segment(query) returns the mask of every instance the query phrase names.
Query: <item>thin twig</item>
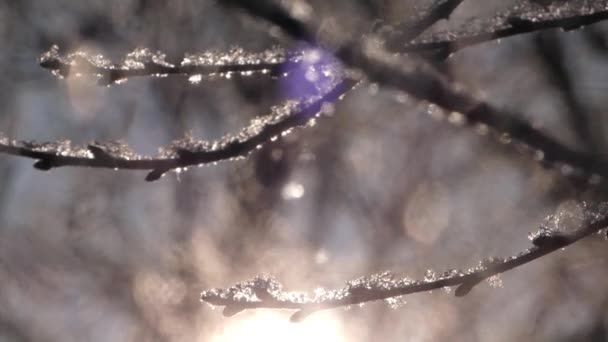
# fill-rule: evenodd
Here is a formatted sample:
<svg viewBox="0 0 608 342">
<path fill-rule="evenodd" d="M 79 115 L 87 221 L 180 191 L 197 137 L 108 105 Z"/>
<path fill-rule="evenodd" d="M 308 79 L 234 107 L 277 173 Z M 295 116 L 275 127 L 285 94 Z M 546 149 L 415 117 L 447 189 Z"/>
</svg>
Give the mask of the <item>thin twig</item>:
<svg viewBox="0 0 608 342">
<path fill-rule="evenodd" d="M 325 107 L 335 102 L 346 92 L 354 87 L 358 81 L 348 77 L 334 86 L 330 91 L 307 102 L 300 103 L 288 102 L 280 113 L 271 114 L 262 122 L 251 125 L 235 136 L 212 143 L 190 139 L 179 140 L 166 149 L 166 153 L 157 158 L 141 156 L 130 150 L 128 146 L 122 143 L 92 143 L 85 147 L 74 146 L 68 141 L 45 143 L 11 140 L 0 135 L 0 152 L 39 160 L 33 166 L 41 170 L 49 170 L 56 167 L 69 166 L 139 170 L 151 170 L 145 180 L 152 181 L 159 179 L 162 175 L 171 170 L 196 165 L 202 165 L 246 156 L 259 146 L 296 127 L 305 125 L 323 111 Z"/>
<path fill-rule="evenodd" d="M 234 49 L 228 52 L 222 53 L 214 51 L 200 53 L 185 56 L 179 65 L 174 65 L 167 62 L 164 55 L 160 52 L 153 52 L 147 49 L 139 48 L 127 55 L 122 63 L 113 63 L 102 56 L 90 54 L 83 51 L 78 51 L 65 55 L 60 55 L 58 46 L 54 46 L 39 58 L 39 64 L 44 68 L 49 70 L 58 77 L 67 77 L 71 75 L 95 77 L 100 85 L 110 85 L 123 82 L 132 77 L 167 76 L 171 75 L 192 77 L 193 76 L 199 77 L 198 82 L 202 77 L 225 76 L 240 76 L 267 75 L 273 77 L 283 76 L 299 66 L 302 61 L 302 52 L 297 52 L 290 54 L 278 48 L 272 49 L 257 53 L 247 53 L 240 49 Z"/>
<path fill-rule="evenodd" d="M 507 37 L 545 30 L 559 28 L 568 31 L 587 26 L 608 19 L 608 0 L 589 0 L 561 1 L 548 7 L 533 4 L 527 0 L 520 0 L 511 10 L 498 14 L 492 18 L 482 19 L 473 19 L 459 28 L 425 34 L 412 41 L 402 40 L 401 45 L 391 44 L 390 51 L 406 53 L 420 53 L 424 55 L 443 59 L 460 50 L 474 45 Z"/>
<path fill-rule="evenodd" d="M 247 309 L 267 308 L 296 310 L 290 320 L 299 321 L 312 313 L 324 310 L 381 300 L 448 287 L 456 287 L 455 296 L 462 297 L 469 293 L 474 286 L 487 279 L 533 261 L 572 244 L 603 229 L 608 226 L 607 204 L 603 203 L 590 206 L 583 202 L 581 207 L 583 219 L 578 228 L 564 227 L 551 231 L 542 226 L 539 231 L 531 235 L 534 246 L 509 258 L 488 258 L 466 271 L 450 270 L 438 276 L 434 275 L 423 280 L 398 279 L 390 271 L 350 281 L 345 287 L 335 290 L 319 290 L 312 296 L 306 293 L 284 291 L 280 283 L 273 278 L 267 276 L 257 277 L 251 281 L 239 283 L 227 289 L 214 289 L 201 293 L 201 300 L 215 306 L 224 306 L 224 316 L 231 316 Z M 547 219 L 553 219 L 552 215 Z"/>
</svg>

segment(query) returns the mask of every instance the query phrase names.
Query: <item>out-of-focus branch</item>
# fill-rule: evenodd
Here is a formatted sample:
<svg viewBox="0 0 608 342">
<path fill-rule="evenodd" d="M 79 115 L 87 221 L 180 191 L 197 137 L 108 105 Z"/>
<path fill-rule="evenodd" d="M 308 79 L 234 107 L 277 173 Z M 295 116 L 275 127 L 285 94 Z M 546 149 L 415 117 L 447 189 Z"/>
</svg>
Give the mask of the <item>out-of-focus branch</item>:
<svg viewBox="0 0 608 342">
<path fill-rule="evenodd" d="M 578 138 L 582 143 L 587 151 L 591 153 L 598 153 L 600 145 L 595 138 L 595 132 L 592 127 L 587 109 L 576 94 L 576 88 L 565 62 L 565 52 L 560 41 L 558 36 L 553 32 L 546 32 L 545 34 L 537 35 L 535 41 L 535 46 L 542 63 L 546 70 L 551 82 L 559 93 L 567 108 L 567 117 L 566 117 Z"/>
<path fill-rule="evenodd" d="M 100 85 L 110 85 L 123 82 L 132 77 L 151 76 L 167 76 L 172 75 L 192 77 L 191 81 L 200 82 L 203 77 L 222 77 L 264 75 L 275 77 L 284 75 L 300 65 L 302 61 L 302 52 L 290 54 L 281 49 L 276 48 L 256 53 L 245 52 L 241 49 L 234 49 L 228 52 L 222 53 L 215 51 L 186 55 L 178 66 L 167 62 L 164 55 L 160 52 L 154 52 L 144 48 L 139 48 L 128 54 L 122 62 L 117 64 L 110 61 L 99 55 L 94 55 L 81 51 L 74 52 L 64 56 L 60 54 L 57 45 L 53 47 L 39 58 L 39 62 L 42 67 L 49 70 L 58 77 L 67 77 L 73 75 L 95 77 Z"/>
<path fill-rule="evenodd" d="M 390 28 L 387 27 L 383 36 L 384 43 L 387 49 L 393 50 L 402 46 L 404 42 L 408 42 L 417 37 L 437 22 L 443 19 L 448 19 L 453 12 L 464 0 L 433 0 L 427 7 L 417 10 L 413 17 L 406 20 Z"/>
<path fill-rule="evenodd" d="M 316 289 L 314 294 L 284 291 L 280 283 L 271 277 L 261 276 L 247 282 L 239 283 L 227 289 L 214 289 L 201 293 L 201 300 L 215 306 L 224 306 L 224 316 L 231 316 L 247 309 L 268 308 L 297 310 L 291 317 L 291 321 L 299 321 L 314 312 L 380 300 L 392 299 L 392 302 L 403 300 L 400 296 L 449 287 L 456 287 L 454 294 L 459 297 L 465 296 L 479 283 L 492 277 L 528 263 L 548 254 L 572 244 L 607 227 L 608 223 L 608 203 L 591 205 L 582 202 L 575 213 L 561 213 L 557 216 L 549 216 L 540 229 L 529 236 L 535 246 L 508 258 L 487 258 L 476 266 L 465 271 L 454 269 L 447 271 L 440 275 L 427 275 L 424 280 L 414 280 L 407 278 L 397 278 L 390 271 L 349 281 L 345 287 L 335 290 Z M 564 221 L 568 221 L 570 226 L 563 226 Z"/>
<path fill-rule="evenodd" d="M 470 125 L 481 125 L 494 131 L 506 142 L 513 142 L 534 153 L 536 157 L 553 164 L 566 174 L 597 182 L 599 177 L 608 177 L 608 162 L 595 155 L 576 151 L 532 126 L 514 113 L 496 108 L 490 104 L 470 94 L 460 86 L 449 81 L 429 64 L 420 58 L 397 56 L 385 50 L 373 36 L 359 41 L 354 41 L 344 38 L 333 47 L 337 57 L 350 67 L 361 69 L 372 81 L 405 91 L 422 100 L 426 100 L 460 116 Z M 297 21 L 299 26 L 307 28 L 307 33 L 301 36 L 293 35 L 295 39 L 305 40 L 318 30 L 320 23 L 311 18 L 307 21 L 299 21 L 271 0 L 262 0 L 252 3 L 247 1 L 231 0 L 232 4 L 239 5 L 252 14 L 280 26 L 284 21 Z M 598 6 L 596 2 L 583 1 L 571 2 L 572 8 L 566 13 L 578 13 L 578 16 L 571 18 L 570 24 L 582 24 L 582 17 L 605 12 L 608 1 L 597 1 L 604 6 Z M 272 16 L 267 16 L 267 11 L 259 11 L 256 4 L 261 4 L 265 7 L 276 6 Z M 482 31 L 486 27 L 481 26 L 477 29 Z M 315 40 L 306 40 L 313 45 Z M 290 20 L 280 18 L 286 15 Z M 289 33 L 296 32 L 285 29 Z M 554 16 L 547 14 L 555 20 Z"/>
</svg>

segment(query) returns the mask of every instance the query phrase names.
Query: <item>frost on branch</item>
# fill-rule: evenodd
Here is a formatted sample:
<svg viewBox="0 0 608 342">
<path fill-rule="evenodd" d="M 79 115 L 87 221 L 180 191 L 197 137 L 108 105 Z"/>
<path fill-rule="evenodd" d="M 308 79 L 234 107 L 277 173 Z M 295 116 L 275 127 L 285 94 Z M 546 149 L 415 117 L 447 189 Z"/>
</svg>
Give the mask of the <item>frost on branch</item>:
<svg viewBox="0 0 608 342">
<path fill-rule="evenodd" d="M 503 283 L 500 274 L 537 259 L 554 251 L 558 250 L 594 233 L 602 231 L 608 226 L 608 202 L 594 203 L 581 202 L 572 208 L 563 210 L 554 215 L 548 216 L 541 224 L 538 231 L 529 236 L 535 246 L 509 257 L 490 257 L 481 261 L 475 266 L 465 270 L 451 269 L 439 274 L 429 269 L 422 280 L 416 280 L 405 277 L 398 277 L 388 271 L 358 278 L 347 282 L 344 287 L 333 290 L 318 288 L 312 294 L 305 292 L 288 292 L 283 290 L 283 286 L 275 278 L 268 276 L 260 276 L 249 281 L 238 283 L 226 289 L 214 289 L 202 292 L 201 300 L 213 306 L 225 306 L 224 315 L 231 316 L 247 309 L 264 308 L 285 309 L 296 310 L 290 320 L 299 321 L 317 311 L 382 300 L 392 308 L 397 308 L 405 304 L 405 295 L 456 286 L 454 293 L 456 297 L 464 297 L 476 286 L 485 280 L 492 287 L 502 287 Z"/>
<path fill-rule="evenodd" d="M 348 305 L 356 303 L 364 303 L 369 295 L 377 295 L 394 289 L 401 286 L 411 285 L 413 281 L 407 278 L 399 279 L 389 271 L 363 277 L 347 282 L 345 287 L 333 290 L 318 288 L 311 293 L 291 291 L 284 291 L 282 284 L 272 277 L 268 276 L 259 276 L 249 281 L 238 283 L 228 289 L 215 289 L 204 291 L 201 295 L 201 300 L 213 306 L 220 305 L 225 307 L 223 312 L 225 316 L 231 316 L 246 309 L 261 307 L 270 307 L 294 309 L 299 309 L 292 317 L 291 321 L 300 321 L 309 314 L 326 306 L 337 306 L 336 304 Z M 399 298 L 390 297 L 387 301 L 391 307 L 397 308 L 405 303 Z"/>
<path fill-rule="evenodd" d="M 446 58 L 452 53 L 469 46 L 510 36 L 554 28 L 560 28 L 566 31 L 577 29 L 608 18 L 608 0 L 585 0 L 553 1 L 549 6 L 543 6 L 528 0 L 519 0 L 511 9 L 497 14 L 489 18 L 473 18 L 459 28 L 436 32 L 427 32 L 410 42 L 402 40 L 401 45 L 391 44 L 391 49 L 402 52 L 424 52 L 440 58 Z"/>
<path fill-rule="evenodd" d="M 166 55 L 160 51 L 154 52 L 147 48 L 138 48 L 126 55 L 120 63 L 113 63 L 102 55 L 92 54 L 82 51 L 78 51 L 63 55 L 59 52 L 59 46 L 52 46 L 47 52 L 43 53 L 39 59 L 39 63 L 42 67 L 50 70 L 56 76 L 60 78 L 71 76 L 79 77 L 84 76 L 92 77 L 101 85 L 111 85 L 125 82 L 129 77 L 143 76 L 165 77 L 171 75 L 186 76 L 192 84 L 197 84 L 204 79 L 223 78 L 229 79 L 234 76 L 268 75 L 272 77 L 284 76 L 302 63 L 303 51 L 288 52 L 278 47 L 259 52 L 247 52 L 240 48 L 234 48 L 227 52 L 211 51 L 185 55 L 182 61 L 176 65 L 169 63 L 166 59 Z"/>
</svg>

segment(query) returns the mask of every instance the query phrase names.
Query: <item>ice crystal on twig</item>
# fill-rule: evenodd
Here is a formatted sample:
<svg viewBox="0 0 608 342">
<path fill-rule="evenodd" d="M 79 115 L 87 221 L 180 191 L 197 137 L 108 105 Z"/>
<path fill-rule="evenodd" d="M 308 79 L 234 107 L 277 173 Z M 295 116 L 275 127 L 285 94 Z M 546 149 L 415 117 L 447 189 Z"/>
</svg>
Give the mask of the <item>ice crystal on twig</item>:
<svg viewBox="0 0 608 342">
<path fill-rule="evenodd" d="M 591 203 L 583 202 L 573 206 L 568 210 L 563 210 L 547 217 L 541 224 L 539 229 L 529 234 L 528 238 L 532 241 L 534 245 L 541 247 L 550 245 L 559 246 L 567 243 L 570 235 L 586 224 L 592 224 L 599 220 L 603 219 L 608 211 L 608 204 L 604 202 L 596 203 Z"/>
</svg>

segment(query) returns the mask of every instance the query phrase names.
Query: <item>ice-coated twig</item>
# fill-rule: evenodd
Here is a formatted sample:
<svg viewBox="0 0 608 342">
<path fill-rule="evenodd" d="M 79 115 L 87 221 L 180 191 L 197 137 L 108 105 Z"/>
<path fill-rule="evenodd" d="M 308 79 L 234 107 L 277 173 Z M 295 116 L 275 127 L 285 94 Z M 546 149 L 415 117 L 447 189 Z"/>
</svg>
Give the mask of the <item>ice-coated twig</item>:
<svg viewBox="0 0 608 342">
<path fill-rule="evenodd" d="M 194 54 L 187 54 L 177 66 L 166 61 L 166 56 L 161 52 L 154 52 L 146 48 L 137 48 L 126 56 L 121 63 L 114 63 L 102 56 L 88 53 L 84 51 L 78 51 L 64 55 L 60 54 L 58 46 L 52 46 L 50 50 L 42 54 L 38 63 L 44 68 L 49 70 L 55 75 L 62 78 L 72 75 L 94 77 L 100 85 L 110 85 L 123 82 L 133 77 L 150 76 L 164 76 L 175 75 L 188 77 L 191 82 L 197 83 L 206 78 L 263 75 L 277 77 L 285 75 L 301 64 L 303 57 L 302 51 L 288 53 L 279 47 L 255 53 L 247 52 L 237 47 L 227 52 L 210 51 Z"/>
<path fill-rule="evenodd" d="M 297 101 L 293 99 L 273 108 L 272 114 L 255 119 L 239 133 L 233 136 L 229 136 L 214 142 L 200 141 L 189 137 L 175 142 L 156 157 L 141 156 L 134 152 L 125 144 L 120 142 L 106 143 L 94 142 L 85 147 L 72 145 L 68 140 L 48 143 L 12 140 L 5 136 L 0 135 L 0 152 L 7 154 L 37 159 L 34 167 L 41 170 L 49 170 L 56 167 L 71 166 L 139 170 L 150 170 L 145 180 L 154 181 L 170 170 L 185 168 L 189 166 L 206 164 L 243 157 L 263 144 L 287 132 L 296 127 L 305 125 L 332 106 L 342 95 L 354 87 L 358 81 L 352 77 L 342 80 L 337 80 L 322 94 Z"/>
<path fill-rule="evenodd" d="M 495 276 L 533 261 L 555 251 L 559 250 L 599 231 L 608 226 L 608 203 L 590 204 L 583 202 L 572 211 L 549 216 L 541 225 L 539 230 L 528 235 L 534 246 L 522 252 L 507 258 L 494 257 L 483 260 L 476 266 L 464 271 L 456 269 L 449 270 L 440 275 L 430 272 L 422 281 L 396 277 L 392 272 L 379 273 L 347 282 L 346 286 L 335 290 L 317 289 L 313 293 L 284 291 L 282 285 L 274 278 L 267 276 L 260 276 L 248 281 L 240 283 L 226 289 L 215 289 L 204 291 L 201 295 L 202 301 L 214 306 L 224 306 L 223 315 L 230 316 L 248 309 L 267 308 L 296 310 L 291 317 L 291 321 L 300 321 L 313 312 L 381 300 L 385 300 L 390 304 L 402 302 L 405 295 L 450 287 L 456 287 L 454 294 L 459 297 L 465 296 L 478 284 Z"/>
<path fill-rule="evenodd" d="M 536 158 L 553 165 L 567 175 L 595 183 L 608 176 L 608 161 L 599 156 L 577 151 L 563 144 L 556 139 L 535 128 L 524 120 L 520 119 L 521 115 L 497 108 L 489 103 L 472 95 L 460 86 L 451 82 L 431 65 L 422 59 L 414 56 L 398 56 L 386 50 L 375 36 L 355 41 L 344 38 L 332 47 L 336 52 L 336 56 L 348 66 L 362 70 L 370 80 L 379 84 L 399 89 L 408 93 L 419 99 L 428 101 L 461 118 L 466 124 L 491 130 L 499 136 L 503 142 L 513 143 L 525 150 L 532 151 Z M 273 1 L 263 0 L 252 2 L 240 0 L 230 0 L 230 4 L 238 6 L 251 14 L 281 27 L 295 39 L 304 40 L 312 44 L 317 43 L 310 32 L 318 32 L 320 23 L 313 18 L 303 21 L 291 16 L 289 12 Z M 598 1 L 599 6 L 593 1 L 580 0 L 569 2 L 577 9 L 569 11 L 578 12 L 579 16 L 590 15 L 605 10 L 608 0 Z M 535 22 L 536 18 L 530 17 L 530 21 Z"/>
<path fill-rule="evenodd" d="M 608 19 L 608 0 L 580 0 L 558 1 L 548 6 L 543 6 L 527 0 L 520 0 L 509 10 L 498 14 L 490 18 L 473 19 L 459 28 L 436 32 L 430 32 L 422 35 L 412 41 L 407 40 L 395 41 L 390 46 L 391 51 L 407 53 L 421 53 L 425 55 L 443 59 L 453 53 L 470 46 L 511 36 L 551 29 L 560 28 L 565 31 L 569 31 L 590 25 L 600 21 Z"/>
</svg>

